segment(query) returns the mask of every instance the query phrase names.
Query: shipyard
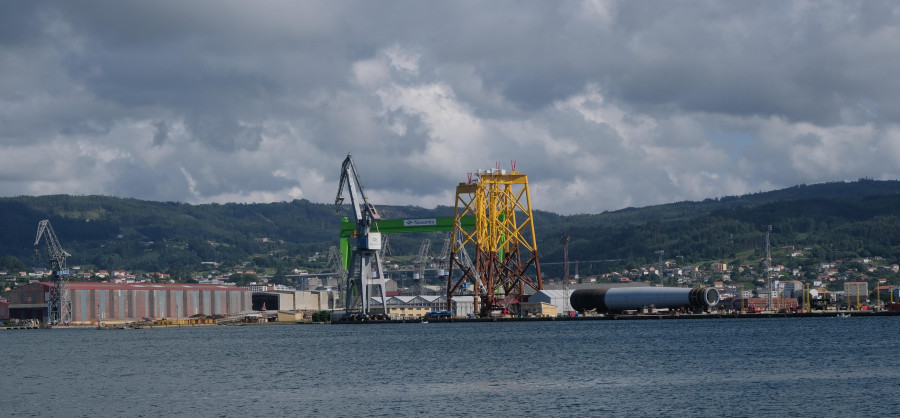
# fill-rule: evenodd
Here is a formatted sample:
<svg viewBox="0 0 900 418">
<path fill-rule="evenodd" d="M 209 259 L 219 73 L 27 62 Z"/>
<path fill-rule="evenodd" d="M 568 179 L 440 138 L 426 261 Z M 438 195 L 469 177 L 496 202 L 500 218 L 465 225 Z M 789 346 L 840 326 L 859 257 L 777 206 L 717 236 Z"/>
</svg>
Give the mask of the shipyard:
<svg viewBox="0 0 900 418">
<path fill-rule="evenodd" d="M 900 313 L 900 287 L 885 279 L 860 281 L 837 276 L 839 263 L 820 264 L 816 276 L 804 271 L 805 282 L 773 261 L 769 227 L 766 231 L 759 265 L 729 266 L 722 262 L 708 263 L 705 276 L 698 267 L 674 267 L 663 249 L 654 252 L 659 262 L 642 268 L 583 277 L 578 273 L 585 263 L 569 260 L 570 235 L 560 237 L 563 261 L 544 262 L 544 269 L 555 264 L 560 275 L 546 280 L 542 272 L 527 174 L 518 171 L 514 160 L 506 170 L 498 162 L 494 168 L 471 172 L 456 187 L 454 217 L 384 219 L 364 191 L 353 157 L 349 153 L 342 164 L 335 206 L 339 212 L 338 245 L 330 247 L 326 261 L 318 272 L 297 269 L 282 277 L 294 286 L 270 283 L 243 263 L 230 274 L 216 262 L 205 263 L 218 274 L 178 284 L 166 274 L 137 275 L 126 271 L 83 271 L 81 266 L 68 267 L 68 253 L 47 218 L 39 222 L 34 246 L 44 243 L 44 256 L 51 266 L 36 280 L 6 289 L 6 296 L 0 300 L 0 317 L 5 329 L 88 327 L 111 329 L 223 325 L 328 323 L 332 324 L 637 319 L 888 316 Z M 405 270 L 396 262 L 385 262 L 391 236 L 400 234 L 426 236 Z M 898 264 L 887 264 L 877 256 L 853 262 L 870 273 L 897 274 Z M 729 279 L 734 274 L 755 276 L 753 289 Z M 432 254 L 430 237 L 442 238 L 440 253 Z M 227 280 L 248 277 L 259 280 L 242 284 Z M 792 258 L 803 251 L 789 250 Z M 79 282 L 72 277 L 94 279 Z"/>
<path fill-rule="evenodd" d="M 900 370 L 900 96 L 900 1 L 723 0 L 337 1 L 0 1 L 0 7 L 0 418 L 37 417 L 826 417 L 898 415 Z"/>
</svg>

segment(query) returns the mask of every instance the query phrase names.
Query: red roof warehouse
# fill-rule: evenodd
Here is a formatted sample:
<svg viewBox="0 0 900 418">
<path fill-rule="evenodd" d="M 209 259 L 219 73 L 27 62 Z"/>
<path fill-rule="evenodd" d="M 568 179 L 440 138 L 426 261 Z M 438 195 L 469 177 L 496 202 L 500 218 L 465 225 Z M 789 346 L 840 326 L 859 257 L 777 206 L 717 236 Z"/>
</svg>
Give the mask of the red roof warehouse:
<svg viewBox="0 0 900 418">
<path fill-rule="evenodd" d="M 251 309 L 252 298 L 249 290 L 230 285 L 186 284 L 160 284 L 148 283 L 126 284 L 86 282 L 70 282 L 69 287 L 72 306 L 72 323 L 90 323 L 100 318 L 104 321 L 131 321 L 146 318 L 185 318 L 195 315 L 236 315 Z M 9 292 L 9 318 L 14 319 L 37 319 L 43 321 L 47 315 L 47 305 L 50 285 L 47 281 L 21 286 Z"/>
</svg>

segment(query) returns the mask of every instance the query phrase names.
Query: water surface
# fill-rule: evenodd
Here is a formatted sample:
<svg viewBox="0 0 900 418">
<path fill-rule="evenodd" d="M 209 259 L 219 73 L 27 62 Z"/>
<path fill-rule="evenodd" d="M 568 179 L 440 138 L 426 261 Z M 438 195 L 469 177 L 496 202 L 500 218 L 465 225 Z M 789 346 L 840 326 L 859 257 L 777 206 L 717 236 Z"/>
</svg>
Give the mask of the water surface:
<svg viewBox="0 0 900 418">
<path fill-rule="evenodd" d="M 2 378 L 0 382 L 0 411 L 9 416 L 391 416 L 798 416 L 895 415 L 900 408 L 899 317 L 848 318 L 705 319 L 701 320 L 399 324 L 218 327 L 102 331 L 78 329 L 0 331 Z"/>
</svg>

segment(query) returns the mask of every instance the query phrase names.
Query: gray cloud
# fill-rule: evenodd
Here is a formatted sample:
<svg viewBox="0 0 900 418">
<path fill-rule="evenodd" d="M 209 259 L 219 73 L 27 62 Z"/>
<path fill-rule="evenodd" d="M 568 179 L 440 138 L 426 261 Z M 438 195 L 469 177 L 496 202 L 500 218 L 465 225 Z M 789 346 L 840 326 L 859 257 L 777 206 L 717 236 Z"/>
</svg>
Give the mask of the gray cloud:
<svg viewBox="0 0 900 418">
<path fill-rule="evenodd" d="M 300 197 L 327 203 L 334 197 L 340 162 L 348 151 L 355 155 L 371 198 L 378 204 L 450 205 L 454 186 L 473 171 L 516 160 L 519 170 L 529 174 L 534 207 L 568 214 L 760 191 L 797 184 L 860 178 L 896 179 L 900 168 L 891 156 L 900 150 L 900 83 L 895 76 L 900 56 L 898 6 L 890 1 L 841 2 L 797 1 L 728 2 L 587 0 L 576 2 L 524 1 L 422 3 L 417 1 L 366 2 L 215 1 L 109 2 L 0 2 L 0 167 L 34 164 L 52 165 L 32 174 L 0 168 L 0 194 L 100 193 L 147 199 L 204 202 L 291 200 Z"/>
</svg>

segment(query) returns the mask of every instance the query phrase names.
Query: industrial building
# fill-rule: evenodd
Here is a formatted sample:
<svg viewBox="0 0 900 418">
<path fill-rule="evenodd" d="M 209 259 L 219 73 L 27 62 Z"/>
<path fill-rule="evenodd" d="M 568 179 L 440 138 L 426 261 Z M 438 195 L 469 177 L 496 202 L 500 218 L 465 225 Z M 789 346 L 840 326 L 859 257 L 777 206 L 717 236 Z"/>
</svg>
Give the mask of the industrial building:
<svg viewBox="0 0 900 418">
<path fill-rule="evenodd" d="M 446 296 L 430 295 L 419 295 L 415 296 L 394 296 L 386 299 L 387 313 L 391 318 L 398 319 L 418 319 L 430 312 L 439 312 L 451 310 L 455 317 L 466 317 L 474 314 L 475 299 L 473 295 L 459 296 L 455 296 L 452 300 L 452 309 L 448 305 Z M 369 300 L 373 307 L 372 312 L 377 314 L 381 314 L 380 298 L 374 297 Z"/>
<path fill-rule="evenodd" d="M 556 308 L 558 313 L 566 313 L 574 311 L 571 306 L 570 301 L 570 296 L 573 290 L 565 289 L 544 289 L 534 293 L 534 294 L 529 297 L 528 302 L 541 302 L 556 306 Z"/>
<path fill-rule="evenodd" d="M 720 308 L 727 311 L 740 312 L 744 311 L 755 312 L 765 311 L 769 309 L 769 298 L 762 297 L 756 298 L 731 298 L 721 301 Z M 772 310 L 788 310 L 797 309 L 799 305 L 797 298 L 771 298 Z"/>
<path fill-rule="evenodd" d="M 426 295 L 419 295 L 415 296 L 394 296 L 386 299 L 387 313 L 390 317 L 398 319 L 415 319 L 423 317 L 426 313 L 431 312 L 444 311 L 448 310 L 446 296 Z M 382 308 L 378 305 L 372 305 L 373 312 L 380 313 Z M 381 301 L 373 297 L 371 302 L 377 301 Z"/>
<path fill-rule="evenodd" d="M 164 284 L 142 283 L 127 284 L 82 282 L 70 282 L 68 286 L 72 308 L 72 324 L 87 324 L 101 319 L 105 322 L 126 322 L 144 319 L 173 318 L 186 318 L 197 315 L 238 315 L 251 309 L 251 294 L 249 290 L 230 285 L 190 284 Z M 47 282 L 36 282 L 13 289 L 9 292 L 9 319 L 34 319 L 45 321 L 48 314 L 48 302 L 51 284 Z"/>
<path fill-rule="evenodd" d="M 556 317 L 559 313 L 557 306 L 546 302 L 520 302 L 520 315 L 524 317 Z"/>
<path fill-rule="evenodd" d="M 858 308 L 869 303 L 869 297 L 868 282 L 844 282 L 844 305 Z"/>
<path fill-rule="evenodd" d="M 336 291 L 322 290 L 314 291 L 277 291 L 255 292 L 252 295 L 252 309 L 255 311 L 302 311 L 313 312 L 336 309 L 341 303 L 339 295 Z"/>
</svg>

